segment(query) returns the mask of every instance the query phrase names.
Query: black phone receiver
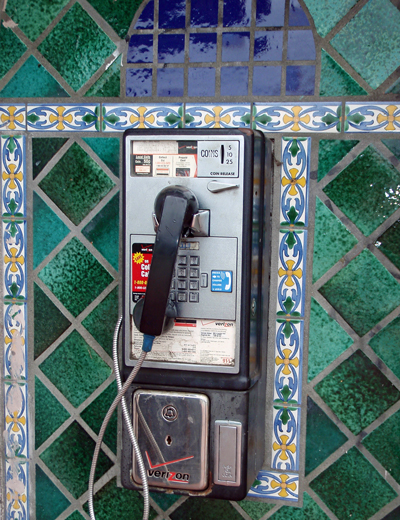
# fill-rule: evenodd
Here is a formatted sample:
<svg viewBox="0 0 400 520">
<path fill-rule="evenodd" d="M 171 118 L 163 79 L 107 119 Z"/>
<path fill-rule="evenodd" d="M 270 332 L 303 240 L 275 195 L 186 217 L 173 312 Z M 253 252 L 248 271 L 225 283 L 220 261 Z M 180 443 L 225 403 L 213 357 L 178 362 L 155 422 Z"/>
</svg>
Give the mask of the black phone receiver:
<svg viewBox="0 0 400 520">
<path fill-rule="evenodd" d="M 135 325 L 142 333 L 155 336 L 160 335 L 163 331 L 165 319 L 176 317 L 176 308 L 169 300 L 169 295 L 177 253 L 181 236 L 187 232 L 191 225 L 194 214 L 198 212 L 199 206 L 195 194 L 187 188 L 182 186 L 168 186 L 157 195 L 154 206 L 155 214 L 158 224 L 151 265 L 149 273 L 145 297 L 138 301 L 134 309 L 133 316 Z"/>
</svg>

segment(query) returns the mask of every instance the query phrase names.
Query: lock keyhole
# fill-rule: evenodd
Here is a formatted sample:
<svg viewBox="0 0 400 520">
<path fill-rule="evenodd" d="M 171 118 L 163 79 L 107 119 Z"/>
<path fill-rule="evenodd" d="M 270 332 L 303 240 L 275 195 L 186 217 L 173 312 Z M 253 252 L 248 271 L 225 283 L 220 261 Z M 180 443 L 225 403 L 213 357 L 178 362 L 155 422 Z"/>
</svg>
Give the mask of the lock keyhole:
<svg viewBox="0 0 400 520">
<path fill-rule="evenodd" d="M 170 435 L 168 435 L 165 440 L 166 443 L 169 447 L 172 443 L 172 439 Z"/>
</svg>

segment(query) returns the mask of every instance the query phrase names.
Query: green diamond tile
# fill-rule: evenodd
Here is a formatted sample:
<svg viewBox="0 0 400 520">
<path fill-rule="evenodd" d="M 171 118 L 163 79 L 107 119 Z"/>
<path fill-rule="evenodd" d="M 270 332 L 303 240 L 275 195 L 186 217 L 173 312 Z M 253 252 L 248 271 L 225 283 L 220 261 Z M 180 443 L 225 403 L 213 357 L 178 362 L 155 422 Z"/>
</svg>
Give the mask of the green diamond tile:
<svg viewBox="0 0 400 520">
<path fill-rule="evenodd" d="M 126 36 L 135 13 L 140 5 L 142 4 L 142 0 L 89 0 L 89 2 L 111 26 L 121 38 Z"/>
<path fill-rule="evenodd" d="M 51 22 L 68 2 L 68 0 L 24 0 L 24 2 L 20 2 L 19 0 L 7 0 L 6 12 L 30 40 L 34 41 Z"/>
<path fill-rule="evenodd" d="M 79 315 L 112 281 L 112 277 L 101 265 L 89 251 L 85 248 L 79 240 L 74 237 L 38 274 L 39 278 L 43 281 L 74 317 Z"/>
<path fill-rule="evenodd" d="M 400 412 L 398 412 L 389 418 L 381 425 L 372 432 L 362 441 L 364 445 L 368 450 L 382 465 L 393 477 L 400 484 Z"/>
<path fill-rule="evenodd" d="M 352 339 L 333 318 L 331 318 L 319 303 L 312 298 L 311 301 L 310 320 L 309 339 L 308 374 L 308 381 L 310 381 L 331 363 L 353 343 Z"/>
<path fill-rule="evenodd" d="M 36 491 L 35 495 L 36 501 L 36 518 L 42 520 L 54 520 L 66 509 L 70 506 L 70 502 L 61 492 L 40 467 L 36 464 Z M 18 516 L 14 516 L 14 518 L 21 518 Z"/>
<path fill-rule="evenodd" d="M 361 337 L 400 304 L 400 285 L 394 278 L 369 250 L 365 249 L 353 260 L 319 289 L 321 293 Z"/>
<path fill-rule="evenodd" d="M 396 156 L 396 158 L 400 160 L 400 139 L 382 139 L 382 143 Z"/>
<path fill-rule="evenodd" d="M 356 238 L 351 234 L 343 223 L 321 202 L 319 198 L 316 198 L 315 222 L 314 241 L 313 264 L 313 282 L 316 281 L 332 267 L 353 247 L 357 244 Z"/>
<path fill-rule="evenodd" d="M 83 138 L 83 139 L 110 169 L 118 178 L 119 176 L 119 172 L 120 140 L 117 138 Z"/>
<path fill-rule="evenodd" d="M 38 185 L 67 216 L 77 226 L 81 221 L 104 197 L 112 188 L 114 184 L 93 159 L 75 142 L 42 181 Z"/>
<path fill-rule="evenodd" d="M 394 386 L 367 357 L 364 353 L 358 350 L 315 386 L 315 390 L 343 423 L 356 435 L 369 425 L 400 399 L 400 393 Z"/>
<path fill-rule="evenodd" d="M 366 91 L 327 53 L 322 48 L 321 55 L 321 68 L 320 91 L 320 96 L 352 96 L 367 95 Z"/>
<path fill-rule="evenodd" d="M 70 322 L 45 294 L 39 286 L 34 283 L 34 358 L 39 357 L 71 324 Z"/>
<path fill-rule="evenodd" d="M 84 518 L 78 511 L 74 511 L 70 516 L 68 516 L 66 520 L 84 520 Z"/>
<path fill-rule="evenodd" d="M 391 322 L 370 340 L 369 344 L 374 351 L 400 380 L 400 316 Z"/>
<path fill-rule="evenodd" d="M 35 448 L 37 448 L 55 432 L 70 416 L 68 412 L 39 379 L 35 376 Z"/>
<path fill-rule="evenodd" d="M 95 442 L 78 423 L 73 422 L 39 457 L 75 498 L 79 497 L 87 490 L 92 458 L 95 446 Z M 113 462 L 100 450 L 95 476 L 95 482 L 112 467 Z"/>
<path fill-rule="evenodd" d="M 397 496 L 395 492 L 358 450 L 355 446 L 311 482 L 310 486 L 318 495 L 339 520 L 367 520 L 389 502 Z"/>
<path fill-rule="evenodd" d="M 68 234 L 70 230 L 45 202 L 34 192 L 33 195 L 33 267 L 36 268 L 46 257 Z"/>
<path fill-rule="evenodd" d="M 171 507 L 180 497 L 180 495 L 168 494 L 160 492 L 151 492 L 150 495 L 151 497 L 163 511 L 165 511 Z"/>
<path fill-rule="evenodd" d="M 6 86 L 0 92 L 0 97 L 9 98 L 32 97 L 69 97 L 69 95 L 45 68 L 38 62 L 34 56 L 30 56 L 26 62 L 22 66 L 15 74 Z"/>
<path fill-rule="evenodd" d="M 386 231 L 379 237 L 375 245 L 396 267 L 400 269 L 400 251 L 399 247 L 400 239 L 400 221 L 397 221 Z"/>
<path fill-rule="evenodd" d="M 85 95 L 85 97 L 119 97 L 120 93 L 120 70 L 121 66 L 120 63 L 114 62 L 100 77 L 90 88 Z"/>
<path fill-rule="evenodd" d="M 302 508 L 296 508 L 285 506 L 281 507 L 276 513 L 269 517 L 274 520 L 328 520 L 327 516 L 322 510 L 318 504 L 306 493 L 304 493 L 303 498 L 303 504 Z"/>
<path fill-rule="evenodd" d="M 333 453 L 348 440 L 338 427 L 312 399 L 308 397 L 307 402 L 306 456 L 305 469 L 305 474 L 307 475 L 321 464 Z"/>
<path fill-rule="evenodd" d="M 390 163 L 370 145 L 346 168 L 332 181 L 323 190 L 343 212 L 346 216 L 350 218 L 365 235 L 369 235 L 394 212 L 398 209 L 400 202 L 400 194 L 398 188 L 400 181 L 400 174 L 394 166 Z"/>
<path fill-rule="evenodd" d="M 73 331 L 56 349 L 53 353 L 40 364 L 40 369 L 48 378 L 72 404 L 73 406 L 77 407 L 88 398 L 97 387 L 103 383 L 110 375 L 112 370 L 86 342 L 77 331 Z"/>
<path fill-rule="evenodd" d="M 186 520 L 189 518 L 196 520 L 204 519 L 211 520 L 243 520 L 243 519 L 239 512 L 227 501 L 216 499 L 199 498 L 189 498 L 172 513 L 168 514 L 172 520 Z"/>
<path fill-rule="evenodd" d="M 126 520 L 141 519 L 143 515 L 143 500 L 141 495 L 136 491 L 126 489 L 117 487 L 115 477 L 98 491 L 94 497 L 94 511 L 96 516 L 96 520 Z M 157 516 L 157 513 L 150 507 L 149 519 L 151 520 Z M 89 512 L 88 504 L 84 503 L 84 511 Z"/>
<path fill-rule="evenodd" d="M 102 208 L 98 214 L 94 217 L 92 221 L 83 228 L 82 232 L 89 241 L 110 263 L 118 271 L 119 253 L 119 193 L 117 193 L 110 201 L 107 205 Z"/>
<path fill-rule="evenodd" d="M 82 322 L 83 325 L 110 356 L 112 358 L 112 344 L 115 327 L 119 316 L 118 307 L 119 305 L 118 290 L 117 286 Z"/>
<path fill-rule="evenodd" d="M 276 506 L 274 504 L 262 503 L 255 502 L 248 500 L 243 500 L 238 502 L 238 505 L 249 515 L 252 520 L 258 520 L 262 517 L 268 512 Z"/>
<path fill-rule="evenodd" d="M 81 88 L 99 68 L 110 54 L 115 50 L 116 46 L 80 5 L 76 3 L 53 29 L 38 48 L 43 55 L 54 67 L 74 90 Z"/>
<path fill-rule="evenodd" d="M 339 2 L 322 2 L 319 0 L 303 0 L 312 17 L 317 31 L 322 37 L 326 36 L 348 11 L 356 4 L 358 0 L 342 0 Z"/>
<path fill-rule="evenodd" d="M 6 28 L 0 23 L 0 49 L 2 50 L 2 54 L 0 62 L 0 79 L 6 74 L 25 52 L 26 46 L 21 41 L 11 30 Z"/>
<path fill-rule="evenodd" d="M 355 140 L 320 140 L 319 143 L 318 170 L 318 181 L 320 181 L 336 164 L 342 160 L 359 141 Z"/>
<path fill-rule="evenodd" d="M 64 138 L 32 138 L 32 152 L 33 174 L 34 180 L 42 170 L 53 156 L 58 152 L 68 139 Z"/>
<path fill-rule="evenodd" d="M 96 434 L 98 434 L 104 419 L 109 409 L 117 394 L 117 385 L 114 380 L 81 414 L 82 418 Z M 115 411 L 111 418 L 106 430 L 104 437 L 104 442 L 115 454 L 117 449 L 117 411 Z"/>
<path fill-rule="evenodd" d="M 390 0 L 370 0 L 345 26 L 331 41 L 332 46 L 336 49 L 372 88 L 377 88 L 389 75 L 393 73 L 400 64 L 400 13 Z"/>
</svg>

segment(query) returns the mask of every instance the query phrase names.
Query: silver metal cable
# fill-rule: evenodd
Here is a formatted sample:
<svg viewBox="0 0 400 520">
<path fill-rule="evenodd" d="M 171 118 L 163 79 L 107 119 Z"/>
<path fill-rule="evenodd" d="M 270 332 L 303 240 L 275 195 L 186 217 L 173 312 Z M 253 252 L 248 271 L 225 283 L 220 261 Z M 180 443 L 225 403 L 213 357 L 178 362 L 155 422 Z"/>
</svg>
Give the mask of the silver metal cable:
<svg viewBox="0 0 400 520">
<path fill-rule="evenodd" d="M 147 477 L 145 468 L 134 433 L 124 395 L 136 376 L 148 352 L 142 351 L 140 356 L 134 368 L 123 386 L 121 380 L 119 369 L 117 352 L 118 344 L 118 336 L 123 317 L 121 315 L 114 330 L 113 347 L 113 360 L 118 389 L 118 393 L 107 413 L 104 419 L 99 433 L 94 452 L 92 462 L 89 480 L 89 498 L 88 503 L 89 509 L 89 513 L 91 520 L 96 520 L 94 512 L 93 501 L 94 476 L 104 434 L 111 416 L 121 400 L 124 419 L 128 430 L 129 436 L 133 446 L 138 463 L 140 475 L 142 480 L 144 504 L 143 516 L 143 520 L 148 520 L 149 512 L 149 493 Z"/>
</svg>

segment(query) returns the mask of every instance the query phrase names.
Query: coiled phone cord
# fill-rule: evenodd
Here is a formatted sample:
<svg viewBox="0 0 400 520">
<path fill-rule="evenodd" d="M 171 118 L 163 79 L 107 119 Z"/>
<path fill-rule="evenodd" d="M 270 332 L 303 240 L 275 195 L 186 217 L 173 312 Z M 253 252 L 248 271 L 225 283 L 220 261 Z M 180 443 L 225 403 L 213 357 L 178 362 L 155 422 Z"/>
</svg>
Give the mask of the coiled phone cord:
<svg viewBox="0 0 400 520">
<path fill-rule="evenodd" d="M 94 452 L 91 466 L 88 491 L 89 491 L 89 498 L 88 503 L 89 509 L 89 513 L 91 520 L 96 520 L 94 512 L 93 501 L 93 492 L 95 471 L 103 437 L 109 421 L 120 401 L 122 405 L 123 416 L 128 430 L 129 436 L 133 446 L 138 464 L 140 475 L 142 480 L 144 504 L 143 516 L 143 520 L 148 520 L 149 512 L 149 491 L 146 471 L 136 438 L 134 433 L 124 395 L 136 376 L 147 354 L 151 349 L 154 337 L 145 335 L 141 354 L 134 368 L 123 385 L 122 385 L 118 362 L 118 336 L 123 317 L 121 315 L 115 327 L 113 342 L 113 359 L 118 391 L 117 395 L 109 409 L 104 419 L 99 433 Z"/>
</svg>

